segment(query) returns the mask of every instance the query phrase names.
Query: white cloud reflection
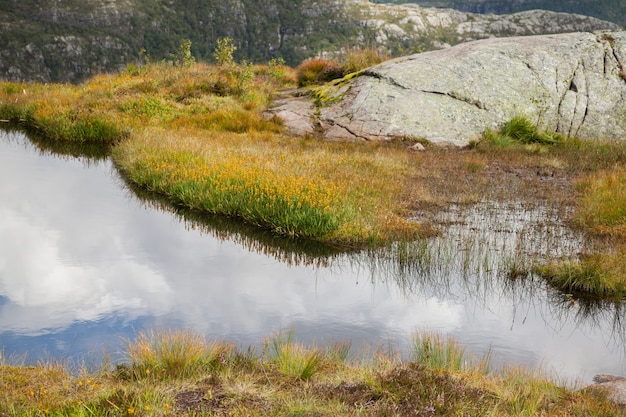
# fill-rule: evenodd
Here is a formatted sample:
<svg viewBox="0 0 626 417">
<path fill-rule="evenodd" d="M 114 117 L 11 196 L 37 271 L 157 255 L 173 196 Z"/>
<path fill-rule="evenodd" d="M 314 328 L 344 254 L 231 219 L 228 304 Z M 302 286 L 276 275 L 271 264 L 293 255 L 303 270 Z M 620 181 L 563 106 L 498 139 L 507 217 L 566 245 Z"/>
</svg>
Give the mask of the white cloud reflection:
<svg viewBox="0 0 626 417">
<path fill-rule="evenodd" d="M 545 318 L 545 309 L 534 307 L 538 300 L 519 301 L 494 292 L 481 298 L 424 287 L 408 295 L 394 283 L 379 283 L 367 267 L 340 263 L 332 268 L 291 266 L 228 241 L 224 242 L 195 230 L 191 230 L 170 214 L 146 208 L 120 188 L 108 162 L 87 165 L 79 160 L 64 160 L 24 150 L 25 139 L 4 140 L 0 131 L 0 295 L 7 301 L 0 305 L 0 343 L 3 333 L 30 335 L 60 332 L 80 322 L 94 322 L 107 317 L 121 317 L 126 323 L 141 317 L 152 317 L 151 323 L 174 324 L 215 337 L 251 342 L 292 325 L 303 339 L 361 340 L 365 343 L 408 342 L 414 330 L 432 329 L 451 334 L 473 350 L 485 352 L 489 347 L 516 361 L 536 364 L 548 357 L 552 367 L 568 375 L 584 375 L 604 367 L 621 368 L 623 355 L 607 350 L 607 342 L 596 336 L 600 329 L 560 323 L 558 318 Z M 589 359 L 589 352 L 606 352 L 601 363 Z M 102 332 L 111 332 L 111 328 L 103 327 Z"/>
</svg>

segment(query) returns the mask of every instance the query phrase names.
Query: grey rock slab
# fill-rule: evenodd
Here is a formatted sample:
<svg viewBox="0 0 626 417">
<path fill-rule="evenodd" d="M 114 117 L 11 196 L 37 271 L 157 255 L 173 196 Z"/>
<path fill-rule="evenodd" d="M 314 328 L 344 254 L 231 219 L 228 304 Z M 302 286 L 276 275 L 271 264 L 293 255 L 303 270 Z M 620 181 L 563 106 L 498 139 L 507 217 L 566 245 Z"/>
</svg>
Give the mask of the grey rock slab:
<svg viewBox="0 0 626 417">
<path fill-rule="evenodd" d="M 582 32 L 564 34 L 490 39 L 469 42 L 445 49 L 417 54 L 385 62 L 366 70 L 353 80 L 339 101 L 319 110 L 319 121 L 335 139 L 386 140 L 399 137 L 421 138 L 440 145 L 464 146 L 481 138 L 486 129 L 498 129 L 514 116 L 524 116 L 536 123 L 539 128 L 585 139 L 626 139 L 626 83 L 622 67 L 626 62 L 626 31 L 598 33 Z"/>
<path fill-rule="evenodd" d="M 626 378 L 611 375 L 601 374 L 594 377 L 594 383 L 592 387 L 604 390 L 610 400 L 615 403 L 626 406 Z"/>
<path fill-rule="evenodd" d="M 317 130 L 314 122 L 315 118 L 314 116 L 315 108 L 312 102 L 306 97 L 293 97 L 278 100 L 266 114 L 266 117 L 270 117 L 275 116 L 282 120 L 283 124 L 288 131 L 295 135 L 302 136 L 313 133 Z"/>
</svg>

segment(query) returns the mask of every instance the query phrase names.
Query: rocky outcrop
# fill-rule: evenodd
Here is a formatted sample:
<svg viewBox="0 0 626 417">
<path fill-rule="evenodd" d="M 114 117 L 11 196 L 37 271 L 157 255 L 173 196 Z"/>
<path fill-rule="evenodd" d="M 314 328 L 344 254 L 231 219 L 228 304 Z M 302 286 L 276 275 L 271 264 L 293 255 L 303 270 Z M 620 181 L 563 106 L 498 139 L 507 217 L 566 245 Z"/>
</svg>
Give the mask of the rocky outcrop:
<svg viewBox="0 0 626 417">
<path fill-rule="evenodd" d="M 616 24 L 591 17 L 567 13 L 560 13 L 544 10 L 533 10 L 510 14 L 474 14 L 451 9 L 426 8 L 411 4 L 398 5 L 384 4 L 374 4 L 366 0 L 353 0 L 345 3 L 355 10 L 351 13 L 358 21 L 360 26 L 368 29 L 369 33 L 365 32 L 364 36 L 373 37 L 377 45 L 385 48 L 392 54 L 405 53 L 413 51 L 438 49 L 467 41 L 495 37 L 525 36 L 540 34 L 551 34 L 581 31 L 616 30 L 621 28 Z"/>
<path fill-rule="evenodd" d="M 579 14 L 597 17 L 601 19 L 612 21 L 623 26 L 626 25 L 626 3 L 620 0 L 561 0 L 557 1 L 551 0 L 470 0 L 411 0 L 412 3 L 416 3 L 426 7 L 447 7 L 466 12 L 486 14 L 486 13 L 505 14 L 509 14 L 529 10 L 543 9 L 562 12 Z M 387 0 L 373 0 L 374 2 L 383 3 L 390 2 Z"/>
<path fill-rule="evenodd" d="M 463 146 L 480 139 L 486 129 L 497 129 L 515 116 L 523 116 L 535 122 L 540 129 L 586 139 L 602 138 L 619 140 L 626 139 L 626 73 L 623 68 L 626 63 L 626 31 L 596 33 L 581 33 L 490 39 L 466 43 L 447 49 L 422 53 L 385 62 L 362 72 L 359 77 L 318 90 L 318 103 L 326 104 L 309 115 L 317 118 L 318 129 L 327 139 L 368 140 L 386 140 L 399 137 L 421 138 L 436 144 Z"/>
</svg>

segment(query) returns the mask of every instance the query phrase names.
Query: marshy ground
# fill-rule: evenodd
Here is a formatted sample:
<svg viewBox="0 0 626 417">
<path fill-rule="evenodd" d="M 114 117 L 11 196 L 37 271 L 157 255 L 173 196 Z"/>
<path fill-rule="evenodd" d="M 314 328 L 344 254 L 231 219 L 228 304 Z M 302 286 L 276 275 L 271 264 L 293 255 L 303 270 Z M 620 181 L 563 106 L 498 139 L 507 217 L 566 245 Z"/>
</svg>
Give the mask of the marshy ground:
<svg viewBox="0 0 626 417">
<path fill-rule="evenodd" d="M 409 243 L 443 234 L 453 224 L 472 227 L 469 219 L 486 205 L 520 207 L 521 222 L 528 213 L 537 213 L 536 223 L 557 221 L 581 234 L 583 243 L 574 250 L 551 258 L 532 254 L 532 243 L 522 262 L 511 262 L 508 274 L 513 278 L 541 276 L 565 293 L 622 302 L 626 288 L 626 144 L 615 142 L 584 142 L 542 134 L 524 119 L 514 120 L 501 132 L 487 132 L 483 140 L 466 149 L 427 148 L 422 153 L 411 150 L 408 143 L 328 143 L 315 138 L 296 138 L 284 135 L 280 121 L 260 116 L 278 90 L 295 86 L 296 72 L 281 65 L 254 66 L 229 63 L 225 66 L 154 64 L 144 67 L 129 67 L 124 73 L 99 76 L 79 86 L 0 83 L 0 117 L 41 134 L 46 140 L 106 143 L 116 166 L 134 186 L 187 209 L 230 217 L 293 239 L 308 239 L 346 248 L 379 248 L 394 242 Z M 489 372 L 481 361 L 469 367 L 455 342 L 431 337 L 416 340 L 413 360 L 404 363 L 392 354 L 377 352 L 357 362 L 346 360 L 346 346 L 316 348 L 299 345 L 281 336 L 270 337 L 264 352 L 243 351 L 184 333 L 140 335 L 127 346 L 128 362 L 117 367 L 69 372 L 66 366 L 46 363 L 36 367 L 1 365 L 0 370 L 0 413 L 19 416 L 122 415 L 288 415 L 292 416 L 353 415 L 403 416 L 466 415 L 574 415 L 597 416 L 623 415 L 623 410 L 608 401 L 600 391 L 567 389 L 528 370 Z M 533 208 L 547 208 L 552 215 L 545 217 Z M 407 252 L 391 252 L 402 263 Z M 483 220 L 489 229 L 492 217 Z"/>
</svg>

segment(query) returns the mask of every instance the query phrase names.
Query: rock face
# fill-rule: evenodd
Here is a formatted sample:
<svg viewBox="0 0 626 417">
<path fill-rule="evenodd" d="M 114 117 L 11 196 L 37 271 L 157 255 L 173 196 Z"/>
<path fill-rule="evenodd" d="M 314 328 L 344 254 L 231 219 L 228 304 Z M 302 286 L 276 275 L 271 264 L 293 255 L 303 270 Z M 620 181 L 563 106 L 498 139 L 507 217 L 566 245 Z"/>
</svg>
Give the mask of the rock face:
<svg viewBox="0 0 626 417">
<path fill-rule="evenodd" d="M 473 40 L 495 37 L 526 36 L 530 35 L 563 33 L 581 31 L 608 30 L 620 30 L 619 25 L 591 17 L 568 13 L 561 13 L 544 10 L 532 10 L 509 14 L 474 14 L 451 9 L 427 8 L 411 4 L 396 5 L 388 4 L 374 4 L 365 0 L 351 0 L 346 2 L 346 7 L 354 10 L 349 14 L 359 21 L 359 26 L 369 29 L 369 33 L 363 33 L 362 35 L 374 37 L 376 44 L 385 48 L 393 55 L 406 54 L 417 47 L 431 50 Z"/>
<path fill-rule="evenodd" d="M 306 116 L 317 117 L 318 130 L 329 139 L 386 140 L 399 137 L 421 138 L 436 144 L 462 146 L 479 139 L 487 128 L 497 129 L 515 116 L 523 116 L 537 123 L 538 128 L 584 139 L 626 139 L 626 73 L 623 68 L 626 63 L 626 31 L 596 33 L 580 33 L 492 39 L 464 43 L 451 48 L 423 53 L 389 61 L 366 70 L 351 80 L 323 90 L 321 102 L 328 104 Z"/>
</svg>

